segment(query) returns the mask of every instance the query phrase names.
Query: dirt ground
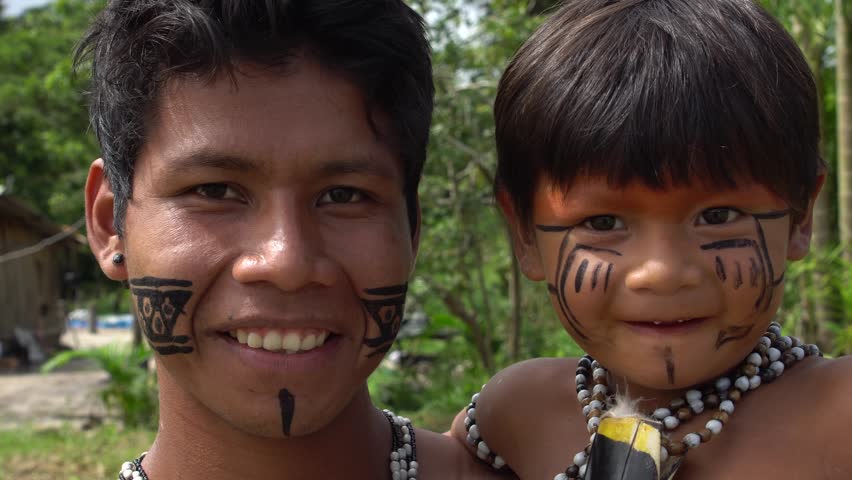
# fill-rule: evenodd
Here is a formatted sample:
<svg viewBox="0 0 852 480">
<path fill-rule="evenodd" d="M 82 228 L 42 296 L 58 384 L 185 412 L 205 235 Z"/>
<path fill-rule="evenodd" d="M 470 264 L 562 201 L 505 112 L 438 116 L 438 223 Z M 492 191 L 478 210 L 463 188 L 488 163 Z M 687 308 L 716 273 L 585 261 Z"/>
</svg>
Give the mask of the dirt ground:
<svg viewBox="0 0 852 480">
<path fill-rule="evenodd" d="M 57 427 L 63 425 L 80 427 L 90 422 L 93 417 L 102 418 L 106 413 L 98 393 L 107 380 L 107 374 L 91 364 L 84 362 L 73 362 L 53 373 L 42 374 L 37 371 L 18 371 L 11 373 L 0 373 L 0 429 L 10 429 L 25 425 L 29 425 L 37 429 Z M 77 349 L 101 346 L 113 343 L 131 343 L 131 332 L 127 330 L 102 330 L 95 335 L 83 329 L 71 329 L 62 337 L 62 343 L 69 348 Z"/>
</svg>

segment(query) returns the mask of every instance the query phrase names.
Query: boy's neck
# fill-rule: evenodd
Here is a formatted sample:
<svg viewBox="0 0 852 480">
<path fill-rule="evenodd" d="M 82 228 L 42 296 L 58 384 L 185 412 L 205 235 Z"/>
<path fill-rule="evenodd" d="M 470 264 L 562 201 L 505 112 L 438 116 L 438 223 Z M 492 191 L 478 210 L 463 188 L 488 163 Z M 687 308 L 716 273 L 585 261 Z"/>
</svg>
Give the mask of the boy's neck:
<svg viewBox="0 0 852 480">
<path fill-rule="evenodd" d="M 649 388 L 629 382 L 626 378 L 614 375 L 610 372 L 610 391 L 629 394 L 629 399 L 638 401 L 636 406 L 640 412 L 646 415 L 661 407 L 667 407 L 672 400 L 679 397 L 683 397 L 688 389 L 684 389 L 662 390 Z"/>
<path fill-rule="evenodd" d="M 388 459 L 392 442 L 389 424 L 384 415 L 372 405 L 366 384 L 357 392 L 348 406 L 322 430 L 303 437 L 275 439 L 254 436 L 238 430 L 218 417 L 183 390 L 161 369 L 159 376 L 160 389 L 160 428 L 155 441 L 142 465 L 151 480 L 167 480 L 175 478 L 204 478 L 210 480 L 242 479 L 247 480 L 274 478 L 281 480 L 312 478 L 335 478 L 342 475 L 348 478 L 382 479 L 389 474 Z"/>
</svg>

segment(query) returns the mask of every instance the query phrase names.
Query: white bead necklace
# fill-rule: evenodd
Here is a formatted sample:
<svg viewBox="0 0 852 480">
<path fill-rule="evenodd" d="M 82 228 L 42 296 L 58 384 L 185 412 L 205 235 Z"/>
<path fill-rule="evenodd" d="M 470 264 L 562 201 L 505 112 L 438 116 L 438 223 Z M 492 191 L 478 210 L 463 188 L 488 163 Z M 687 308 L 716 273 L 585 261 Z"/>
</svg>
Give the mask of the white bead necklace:
<svg viewBox="0 0 852 480">
<path fill-rule="evenodd" d="M 392 480 L 416 480 L 419 466 L 416 457 L 416 447 L 415 432 L 410 419 L 396 415 L 388 410 L 382 410 L 391 425 L 392 437 L 392 446 L 389 458 L 389 466 Z M 143 452 L 140 457 L 132 461 L 124 462 L 118 476 L 118 480 L 150 480 L 141 464 L 147 452 Z"/>
<path fill-rule="evenodd" d="M 702 413 L 706 407 L 719 409 L 700 432 L 687 433 L 680 441 L 673 441 L 664 433 L 660 454 L 660 460 L 663 465 L 670 456 L 682 457 L 690 450 L 710 441 L 718 435 L 733 413 L 735 406 L 745 392 L 757 389 L 762 383 L 771 383 L 789 367 L 807 356 L 821 355 L 818 346 L 811 344 L 806 345 L 797 337 L 781 336 L 781 326 L 773 321 L 753 350 L 735 370 L 701 389 L 689 389 L 684 396 L 671 401 L 668 408 L 658 408 L 650 416 L 661 422 L 663 430 L 674 430 L 684 421 Z M 586 355 L 579 360 L 576 373 L 577 397 L 582 406 L 584 415 L 587 419 L 587 429 L 592 436 L 586 448 L 576 454 L 571 465 L 562 473 L 556 475 L 553 480 L 584 479 L 591 444 L 600 422 L 601 416 L 611 405 L 613 397 L 608 395 L 607 370 L 591 357 Z M 590 393 L 587 383 L 590 371 L 595 384 Z"/>
</svg>

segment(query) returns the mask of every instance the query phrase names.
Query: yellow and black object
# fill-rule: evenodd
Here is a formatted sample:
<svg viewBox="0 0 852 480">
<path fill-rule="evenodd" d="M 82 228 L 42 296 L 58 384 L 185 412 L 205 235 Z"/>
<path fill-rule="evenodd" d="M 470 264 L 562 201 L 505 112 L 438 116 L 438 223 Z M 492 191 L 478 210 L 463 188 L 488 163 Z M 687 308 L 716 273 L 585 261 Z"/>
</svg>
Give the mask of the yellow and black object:
<svg viewBox="0 0 852 480">
<path fill-rule="evenodd" d="M 660 458 L 661 436 L 662 424 L 637 416 L 607 417 L 601 420 L 587 460 L 585 480 L 672 480 L 680 459 L 671 459 L 662 465 Z"/>
</svg>

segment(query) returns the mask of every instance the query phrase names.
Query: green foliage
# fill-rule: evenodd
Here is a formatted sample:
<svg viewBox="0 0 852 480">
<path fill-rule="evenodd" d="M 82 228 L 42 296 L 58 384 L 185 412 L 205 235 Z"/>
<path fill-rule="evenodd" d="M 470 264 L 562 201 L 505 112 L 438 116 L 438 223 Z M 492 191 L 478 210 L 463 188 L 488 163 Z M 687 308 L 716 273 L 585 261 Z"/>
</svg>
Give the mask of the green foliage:
<svg viewBox="0 0 852 480">
<path fill-rule="evenodd" d="M 55 356 L 42 367 L 42 372 L 48 372 L 73 360 L 82 359 L 94 361 L 110 376 L 108 385 L 101 393 L 105 405 L 119 414 L 124 424 L 129 427 L 141 427 L 156 428 L 158 415 L 157 385 L 155 375 L 149 372 L 146 366 L 151 356 L 151 351 L 144 347 L 132 347 L 116 345 L 109 345 L 104 347 L 82 350 L 65 351 Z"/>
<path fill-rule="evenodd" d="M 785 329 L 813 341 L 823 338 L 833 339 L 833 341 L 823 342 L 820 346 L 824 352 L 833 356 L 852 354 L 852 290 L 852 263 L 843 256 L 844 248 L 836 247 L 829 250 L 812 252 L 806 259 L 788 264 L 787 270 L 784 302 L 779 312 L 779 316 Z M 818 301 L 827 304 L 834 321 L 826 326 L 829 331 L 825 332 L 815 331 L 813 307 Z"/>
<path fill-rule="evenodd" d="M 71 76 L 71 53 L 87 24 L 104 2 L 88 0 L 60 0 L 46 7 L 30 11 L 19 17 L 7 20 L 0 32 L 0 183 L 14 175 L 13 192 L 56 221 L 71 224 L 83 215 L 83 191 L 88 165 L 97 155 L 98 149 L 92 136 L 86 134 L 88 123 L 86 108 L 81 93 L 85 84 L 85 78 L 76 79 Z"/>
<path fill-rule="evenodd" d="M 71 428 L 44 431 L 28 428 L 0 431 L 0 480 L 49 480 L 60 478 L 67 480 L 83 480 L 115 478 L 117 466 L 126 461 L 136 457 L 153 443 L 154 430 L 125 429 L 109 423 L 98 428 L 81 432 Z"/>
</svg>

